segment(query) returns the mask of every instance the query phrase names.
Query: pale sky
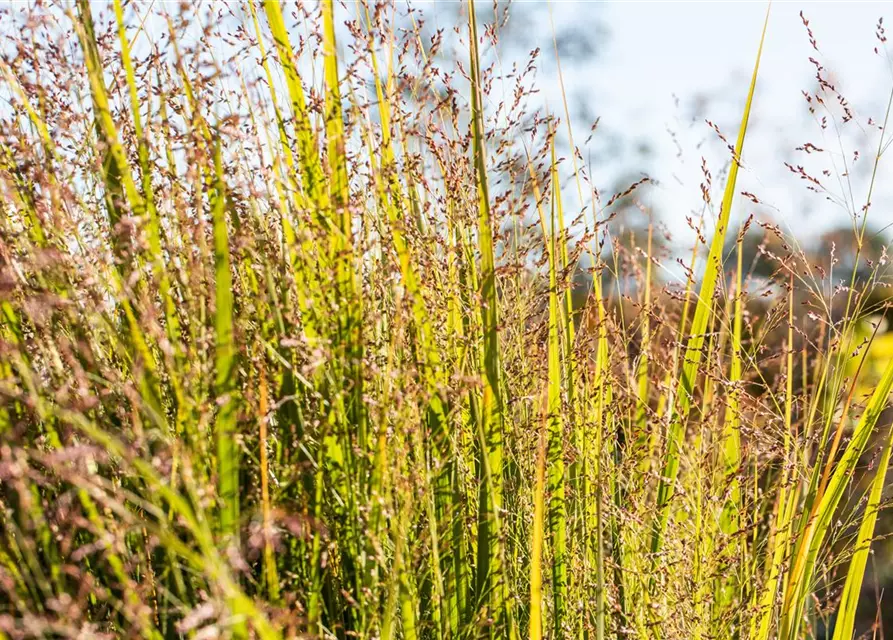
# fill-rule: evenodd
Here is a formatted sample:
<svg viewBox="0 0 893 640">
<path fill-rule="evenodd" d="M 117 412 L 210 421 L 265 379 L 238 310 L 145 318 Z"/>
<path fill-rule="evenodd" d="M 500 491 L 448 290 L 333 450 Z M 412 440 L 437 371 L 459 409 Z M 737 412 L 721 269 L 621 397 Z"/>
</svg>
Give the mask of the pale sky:
<svg viewBox="0 0 893 640">
<path fill-rule="evenodd" d="M 646 140 L 655 152 L 648 171 L 662 182 L 652 202 L 672 228 L 678 229 L 692 208 L 700 206 L 701 156 L 706 158 L 717 183 L 717 175 L 729 153 L 704 122 L 705 117 L 714 121 L 731 141 L 735 137 L 767 7 L 764 2 L 561 2 L 553 3 L 556 24 L 578 20 L 596 11 L 611 34 L 588 73 L 578 73 L 566 82 L 589 84 L 595 112 L 607 127 Z M 828 153 L 820 160 L 792 150 L 806 142 L 832 151 L 838 167 L 858 149 L 860 156 L 853 174 L 853 199 L 858 209 L 864 205 L 870 167 L 879 142 L 879 132 L 866 126 L 869 117 L 882 123 L 893 82 L 888 58 L 874 53 L 877 19 L 885 15 L 893 25 L 893 2 L 847 2 L 774 2 L 771 11 L 758 84 L 738 191 L 750 191 L 779 208 L 775 220 L 803 239 L 847 219 L 843 209 L 804 189 L 803 183 L 785 169 L 783 161 L 817 167 L 832 167 Z M 808 57 L 816 57 L 827 70 L 827 77 L 847 98 L 856 116 L 839 137 L 830 125 L 825 135 L 809 114 L 801 90 L 815 90 L 815 69 Z M 893 185 L 889 179 L 893 164 L 893 151 L 881 161 L 870 218 L 879 226 L 893 224 Z M 804 11 L 820 48 L 818 53 L 812 48 L 799 14 Z M 823 180 L 839 194 L 850 191 L 833 174 Z M 700 94 L 710 99 L 699 116 L 692 118 L 693 104 Z M 681 159 L 668 129 L 676 131 L 682 152 Z M 739 198 L 739 215 L 755 208 Z"/>
</svg>

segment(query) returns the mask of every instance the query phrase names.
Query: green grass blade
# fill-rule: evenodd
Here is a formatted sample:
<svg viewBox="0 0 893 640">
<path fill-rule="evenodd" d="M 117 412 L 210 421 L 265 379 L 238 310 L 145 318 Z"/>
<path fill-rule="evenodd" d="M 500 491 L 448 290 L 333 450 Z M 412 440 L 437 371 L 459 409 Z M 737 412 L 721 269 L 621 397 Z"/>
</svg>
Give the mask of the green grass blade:
<svg viewBox="0 0 893 640">
<path fill-rule="evenodd" d="M 215 336 L 215 389 L 218 405 L 216 422 L 218 493 L 220 504 L 220 534 L 229 542 L 238 544 L 239 530 L 239 450 L 236 440 L 237 410 L 235 357 L 236 353 L 233 331 L 233 286 L 230 260 L 229 235 L 227 224 L 227 192 L 221 151 L 219 141 L 214 148 L 214 169 L 215 183 L 210 195 L 214 240 L 215 306 L 214 316 Z"/>
<path fill-rule="evenodd" d="M 538 439 L 535 486 L 534 491 L 534 512 L 531 530 L 530 592 L 529 640 L 542 640 L 543 634 L 542 554 L 543 550 L 544 528 L 545 494 L 546 440 L 542 431 Z"/>
<path fill-rule="evenodd" d="M 657 514 L 651 544 L 652 552 L 658 553 L 662 546 L 662 539 L 669 517 L 669 506 L 680 464 L 680 451 L 686 422 L 691 408 L 705 340 L 705 335 L 714 306 L 714 291 L 718 276 L 722 270 L 721 259 L 733 200 L 736 193 L 735 187 L 754 95 L 768 20 L 768 11 L 763 27 L 753 73 L 745 104 L 731 166 L 727 180 L 719 217 L 708 255 L 682 365 L 681 376 L 677 384 L 674 403 L 671 412 L 664 462 L 657 497 Z"/>
<path fill-rule="evenodd" d="M 481 501 L 483 511 L 480 515 L 478 557 L 484 561 L 478 567 L 479 574 L 478 583 L 488 587 L 490 613 L 498 622 L 491 633 L 502 633 L 513 639 L 516 635 L 506 594 L 508 589 L 502 562 L 503 555 L 500 526 L 503 497 L 503 405 L 498 330 L 498 307 L 493 230 L 485 153 L 484 120 L 477 30 L 474 1 L 468 0 L 469 44 L 471 79 L 471 118 L 472 140 L 478 204 L 478 241 L 480 252 L 481 323 L 483 334 L 484 389 L 481 416 L 486 474 L 487 480 L 481 488 L 485 493 Z"/>
<path fill-rule="evenodd" d="M 861 593 L 865 570 L 875 529 L 881 498 L 884 488 L 893 445 L 893 429 L 889 429 L 886 436 L 882 451 L 872 483 L 857 537 L 854 546 L 854 554 L 851 559 L 834 627 L 833 640 L 852 640 L 853 636 L 857 609 Z"/>
<path fill-rule="evenodd" d="M 328 196 L 316 141 L 316 136 L 311 123 L 302 82 L 297 70 L 297 63 L 287 30 L 280 0 L 263 0 L 263 6 L 279 57 L 279 61 L 283 68 L 298 140 L 298 155 L 302 179 L 302 188 L 310 202 L 318 204 L 320 214 L 328 210 Z"/>
<path fill-rule="evenodd" d="M 567 560 L 568 556 L 565 493 L 565 477 L 564 448 L 565 440 L 562 399 L 562 372 L 560 334 L 562 319 L 558 289 L 558 251 L 556 233 L 556 211 L 558 194 L 560 187 L 553 143 L 552 150 L 552 203 L 549 229 L 543 228 L 549 259 L 548 379 L 548 462 L 549 518 L 550 538 L 553 558 L 552 573 L 553 616 L 554 632 L 557 638 L 562 635 L 568 596 L 567 589 Z"/>
</svg>

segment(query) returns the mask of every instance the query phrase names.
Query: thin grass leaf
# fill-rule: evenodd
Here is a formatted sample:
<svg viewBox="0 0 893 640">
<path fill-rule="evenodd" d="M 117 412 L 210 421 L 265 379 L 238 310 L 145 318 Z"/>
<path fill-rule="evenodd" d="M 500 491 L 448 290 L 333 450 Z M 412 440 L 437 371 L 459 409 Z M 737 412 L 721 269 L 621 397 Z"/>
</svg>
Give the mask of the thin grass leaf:
<svg viewBox="0 0 893 640">
<path fill-rule="evenodd" d="M 219 141 L 214 147 L 214 168 L 215 182 L 210 197 L 214 236 L 215 292 L 214 324 L 215 328 L 215 392 L 217 396 L 218 410 L 215 427 L 217 444 L 218 497 L 220 501 L 220 533 L 229 543 L 238 544 L 239 531 L 239 448 L 236 439 L 237 416 L 236 377 L 235 361 L 236 357 L 233 329 L 233 289 L 227 221 L 227 193 L 221 151 Z"/>
<path fill-rule="evenodd" d="M 854 554 L 851 559 L 834 626 L 833 640 L 851 640 L 854 636 L 856 613 L 861 594 L 865 570 L 873 538 L 882 495 L 893 448 L 893 427 L 886 436 L 865 507 L 862 520 L 854 546 Z"/>
<path fill-rule="evenodd" d="M 658 488 L 657 503 L 658 514 L 654 526 L 651 548 L 653 553 L 658 553 L 662 547 L 662 540 L 669 518 L 669 507 L 674 491 L 674 485 L 678 474 L 683 431 L 690 412 L 705 339 L 705 333 L 713 312 L 715 287 L 718 275 L 721 271 L 722 253 L 732 205 L 736 191 L 735 187 L 754 95 L 764 39 L 768 22 L 767 11 L 750 86 L 748 91 L 719 217 L 707 259 L 683 360 L 681 375 L 678 381 L 670 417 L 670 423 L 661 478 Z"/>
</svg>

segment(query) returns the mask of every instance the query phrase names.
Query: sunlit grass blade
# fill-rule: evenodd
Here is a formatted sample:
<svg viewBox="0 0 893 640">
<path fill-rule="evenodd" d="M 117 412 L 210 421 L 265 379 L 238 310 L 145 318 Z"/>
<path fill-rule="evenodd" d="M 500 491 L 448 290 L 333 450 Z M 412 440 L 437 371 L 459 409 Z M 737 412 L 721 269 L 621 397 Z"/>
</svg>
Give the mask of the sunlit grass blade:
<svg viewBox="0 0 893 640">
<path fill-rule="evenodd" d="M 733 294 L 732 326 L 728 383 L 728 392 L 719 447 L 720 466 L 718 475 L 722 480 L 721 486 L 724 493 L 718 517 L 717 530 L 726 537 L 726 547 L 723 553 L 723 563 L 735 567 L 733 573 L 718 576 L 716 588 L 715 618 L 722 616 L 726 607 L 735 606 L 736 598 L 741 596 L 740 586 L 746 584 L 746 567 L 742 561 L 746 542 L 740 535 L 742 524 L 742 490 L 740 478 L 743 456 L 741 448 L 742 341 L 744 296 L 743 283 L 743 242 L 747 227 L 746 223 L 739 232 L 736 244 L 736 264 Z"/>
<path fill-rule="evenodd" d="M 268 451 L 268 399 L 267 378 L 264 366 L 261 362 L 259 372 L 258 388 L 259 456 L 259 472 L 261 476 L 261 496 L 262 506 L 263 548 L 264 575 L 266 582 L 266 588 L 272 603 L 279 603 L 279 580 L 272 538 L 273 521 L 272 516 L 272 504 L 269 483 L 270 467 Z"/>
<path fill-rule="evenodd" d="M 237 410 L 235 357 L 236 353 L 233 331 L 233 286 L 230 260 L 229 235 L 227 224 L 227 193 L 219 141 L 214 147 L 214 171 L 215 181 L 210 196 L 214 238 L 215 288 L 215 308 L 214 315 L 215 337 L 215 392 L 217 396 L 218 412 L 215 424 L 217 447 L 218 498 L 220 502 L 220 533 L 229 541 L 237 544 L 239 535 L 239 449 L 236 440 Z"/>
<path fill-rule="evenodd" d="M 843 595 L 839 604 L 834 626 L 833 640 L 849 640 L 853 638 L 856 613 L 861 594 L 865 570 L 873 539 L 882 495 L 884 489 L 893 446 L 893 428 L 887 432 L 868 496 L 858 534 L 854 544 L 854 549 L 843 590 Z"/>
<path fill-rule="evenodd" d="M 538 439 L 535 485 L 534 492 L 534 512 L 531 530 L 530 593 L 529 605 L 530 609 L 529 620 L 529 640 L 542 640 L 543 630 L 542 557 L 544 533 L 545 493 L 546 440 L 542 432 Z"/>
<path fill-rule="evenodd" d="M 279 61 L 284 70 L 298 144 L 298 155 L 302 180 L 301 186 L 309 201 L 317 204 L 320 213 L 324 213 L 328 205 L 328 195 L 323 179 L 323 174 L 316 142 L 316 136 L 311 123 L 301 78 L 297 70 L 297 62 L 290 40 L 284 17 L 280 0 L 263 0 L 263 5 L 279 57 Z"/>
<path fill-rule="evenodd" d="M 543 228 L 548 255 L 549 277 L 548 362 L 548 455 L 549 527 L 552 556 L 552 567 L 553 623 L 555 636 L 562 636 L 567 602 L 567 560 L 568 556 L 565 493 L 565 474 L 564 451 L 565 438 L 562 397 L 562 372 L 560 335 L 562 320 L 558 287 L 558 254 L 556 222 L 560 185 L 553 142 L 552 153 L 552 202 L 549 229 Z"/>
<path fill-rule="evenodd" d="M 478 584 L 486 587 L 491 615 L 499 622 L 497 628 L 511 639 L 516 636 L 509 603 L 506 597 L 508 587 L 504 573 L 500 524 L 503 499 L 503 408 L 498 329 L 498 305 L 493 234 L 485 151 L 483 107 L 478 49 L 478 39 L 474 1 L 468 0 L 469 46 L 471 77 L 471 126 L 478 205 L 478 242 L 480 253 L 480 272 L 481 326 L 483 334 L 483 396 L 481 418 L 486 475 L 482 487 L 482 493 L 478 545 Z"/>
<path fill-rule="evenodd" d="M 649 373 L 650 346 L 652 338 L 651 333 L 651 307 L 653 232 L 653 225 L 649 224 L 648 233 L 643 304 L 641 312 L 640 337 L 641 347 L 636 367 L 636 376 L 638 400 L 634 420 L 637 433 L 637 453 L 640 462 L 639 468 L 642 473 L 646 473 L 650 467 L 657 438 L 655 434 L 650 433 L 648 420 L 650 380 Z"/>
<path fill-rule="evenodd" d="M 733 321 L 728 383 L 729 387 L 728 402 L 726 408 L 721 446 L 721 455 L 724 478 L 728 484 L 728 499 L 723 506 L 721 520 L 721 528 L 727 534 L 734 534 L 740 525 L 741 498 L 738 477 L 742 460 L 740 428 L 741 422 L 742 341 L 743 311 L 743 251 L 744 229 L 741 230 L 737 242 L 733 316 Z"/>
<path fill-rule="evenodd" d="M 669 507 L 679 469 L 682 441 L 685 427 L 691 408 L 705 341 L 705 335 L 714 306 L 714 291 L 718 276 L 722 269 L 722 254 L 733 201 L 736 194 L 736 182 L 749 120 L 768 20 L 768 11 L 761 36 L 753 73 L 746 100 L 719 216 L 702 277 L 694 315 L 683 359 L 681 373 L 677 385 L 670 417 L 670 422 L 657 498 L 657 517 L 655 521 L 651 547 L 654 553 L 659 552 L 669 517 Z"/>
</svg>

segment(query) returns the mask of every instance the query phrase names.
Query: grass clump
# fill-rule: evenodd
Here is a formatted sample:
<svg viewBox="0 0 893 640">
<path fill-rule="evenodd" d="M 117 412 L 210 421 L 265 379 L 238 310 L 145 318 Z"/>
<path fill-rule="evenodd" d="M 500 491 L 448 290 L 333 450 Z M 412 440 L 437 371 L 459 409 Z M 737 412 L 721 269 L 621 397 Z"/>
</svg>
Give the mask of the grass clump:
<svg viewBox="0 0 893 640">
<path fill-rule="evenodd" d="M 878 337 L 886 259 L 862 268 L 868 206 L 855 212 L 856 256 L 845 287 L 794 242 L 763 223 L 784 250 L 755 257 L 770 267 L 762 283 L 776 292 L 760 299 L 744 250 L 752 220 L 736 210 L 736 183 L 757 81 L 761 43 L 718 210 L 705 186 L 704 220 L 717 219 L 708 241 L 703 223 L 681 288 L 659 279 L 673 257 L 649 223 L 646 243 L 622 242 L 615 216 L 645 180 L 604 202 L 586 172 L 566 117 L 531 112 L 529 73 L 485 64 L 502 22 L 480 25 L 470 0 L 455 36 L 467 60 L 444 56 L 445 34 L 425 31 L 422 13 L 390 4 L 282 4 L 278 1 L 179 7 L 79 1 L 10 9 L 3 18 L 19 26 L 4 42 L 0 148 L 0 638 L 64 637 L 403 638 L 804 638 L 851 638 L 892 447 L 887 402 L 893 381 L 893 362 L 866 388 L 861 372 Z M 513 100 L 495 101 L 496 82 L 511 85 Z M 559 155 L 564 137 L 571 141 L 571 170 Z M 874 169 L 886 149 L 882 130 Z"/>
</svg>

